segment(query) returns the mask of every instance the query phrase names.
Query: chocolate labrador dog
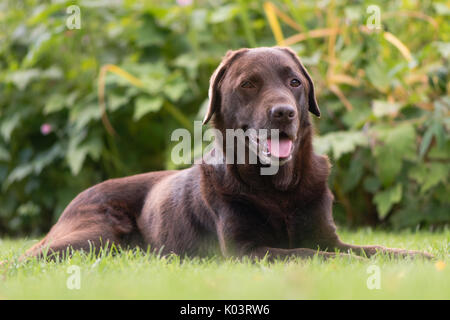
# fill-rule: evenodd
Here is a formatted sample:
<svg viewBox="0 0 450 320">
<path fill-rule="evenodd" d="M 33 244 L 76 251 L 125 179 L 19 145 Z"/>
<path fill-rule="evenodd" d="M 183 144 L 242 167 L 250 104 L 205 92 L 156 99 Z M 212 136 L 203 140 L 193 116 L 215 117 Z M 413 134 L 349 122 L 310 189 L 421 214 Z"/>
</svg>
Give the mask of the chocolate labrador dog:
<svg viewBox="0 0 450 320">
<path fill-rule="evenodd" d="M 338 254 L 347 255 L 351 252 L 367 257 L 380 252 L 403 256 L 420 255 L 429 258 L 430 254 L 378 246 L 360 246 L 343 243 L 338 236 L 332 214 L 333 197 L 327 184 L 330 167 L 327 157 L 314 154 L 312 144 L 313 130 L 308 113 L 320 116 L 312 79 L 294 52 L 288 48 L 274 47 L 229 51 L 211 78 L 209 92 L 210 102 L 203 124 L 210 122 L 222 133 L 227 129 L 279 129 L 279 148 L 273 148 L 270 137 L 265 141 L 270 158 L 279 162 L 278 172 L 272 175 L 262 175 L 260 169 L 268 164 L 260 161 L 252 164 L 248 163 L 197 164 L 186 170 L 154 172 L 105 181 L 82 192 L 69 205 L 44 239 L 27 251 L 26 256 L 41 257 L 45 254 L 64 253 L 68 248 L 86 251 L 113 243 L 117 246 L 150 248 L 164 254 L 173 253 L 184 256 L 206 256 L 219 251 L 224 256 L 260 258 L 312 257 L 316 255 L 328 258 Z"/>
</svg>

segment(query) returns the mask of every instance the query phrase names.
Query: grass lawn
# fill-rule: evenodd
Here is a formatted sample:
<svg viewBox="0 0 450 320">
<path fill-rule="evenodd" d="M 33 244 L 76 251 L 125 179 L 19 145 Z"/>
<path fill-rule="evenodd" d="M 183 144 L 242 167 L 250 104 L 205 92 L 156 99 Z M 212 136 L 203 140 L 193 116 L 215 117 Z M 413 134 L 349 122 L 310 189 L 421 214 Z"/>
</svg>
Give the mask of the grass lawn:
<svg viewBox="0 0 450 320">
<path fill-rule="evenodd" d="M 355 232 L 341 231 L 340 236 L 347 242 L 358 244 L 380 244 L 386 246 L 428 251 L 436 256 L 436 261 L 412 260 L 393 260 L 386 256 L 378 256 L 366 261 L 353 261 L 342 257 L 325 262 L 320 259 L 281 261 L 270 264 L 264 261 L 253 263 L 246 261 L 225 260 L 221 258 L 182 260 L 176 257 L 159 258 L 153 255 L 129 252 L 124 252 L 117 256 L 105 255 L 99 259 L 78 254 L 61 263 L 31 261 L 25 264 L 18 263 L 16 259 L 35 241 L 29 240 L 0 240 L 0 260 L 14 261 L 0 267 L 0 299 L 269 299 L 450 299 L 450 262 L 449 255 L 450 229 L 436 233 L 422 232 L 412 232 L 390 233 L 366 229 Z M 367 286 L 367 279 L 375 273 L 368 273 L 368 268 L 373 265 L 379 266 L 381 288 L 369 290 Z M 69 289 L 66 283 L 73 274 L 68 273 L 73 265 L 78 266 L 80 273 L 80 289 Z"/>
</svg>

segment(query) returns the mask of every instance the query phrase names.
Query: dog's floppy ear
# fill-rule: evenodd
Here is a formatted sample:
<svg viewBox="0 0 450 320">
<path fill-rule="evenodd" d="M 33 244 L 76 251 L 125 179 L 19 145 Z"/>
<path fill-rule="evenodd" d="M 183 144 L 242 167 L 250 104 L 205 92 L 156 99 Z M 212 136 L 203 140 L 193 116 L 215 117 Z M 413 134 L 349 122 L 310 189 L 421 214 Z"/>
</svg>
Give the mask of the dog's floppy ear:
<svg viewBox="0 0 450 320">
<path fill-rule="evenodd" d="M 320 117 L 320 111 L 317 102 L 315 94 L 315 88 L 312 80 L 309 74 L 306 69 L 303 65 L 295 52 L 291 49 L 287 47 L 278 47 L 282 50 L 288 53 L 297 63 L 303 74 L 307 80 L 309 84 L 308 103 L 309 111 L 318 117 Z"/>
<path fill-rule="evenodd" d="M 209 96 L 209 103 L 208 108 L 203 121 L 203 125 L 207 124 L 212 117 L 214 113 L 220 109 L 221 100 L 220 89 L 220 85 L 223 78 L 227 70 L 231 64 L 239 55 L 248 50 L 249 49 L 242 49 L 234 51 L 228 51 L 220 64 L 217 68 L 212 75 L 210 79 Z"/>
</svg>

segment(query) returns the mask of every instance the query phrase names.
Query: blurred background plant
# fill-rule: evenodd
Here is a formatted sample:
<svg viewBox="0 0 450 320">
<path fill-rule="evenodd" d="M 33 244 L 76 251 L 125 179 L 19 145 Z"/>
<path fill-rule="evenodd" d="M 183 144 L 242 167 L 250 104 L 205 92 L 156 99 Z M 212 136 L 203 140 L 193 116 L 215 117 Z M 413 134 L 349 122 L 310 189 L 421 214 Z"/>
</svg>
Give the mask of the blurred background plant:
<svg viewBox="0 0 450 320">
<path fill-rule="evenodd" d="M 297 1 L 283 0 L 264 3 L 257 1 L 198 1 L 188 0 L 166 1 L 72 1 L 2 0 L 0 8 L 0 235 L 36 235 L 46 232 L 75 194 L 105 179 L 156 170 L 177 168 L 170 160 L 172 130 L 181 127 L 191 128 L 193 120 L 202 118 L 206 104 L 209 77 L 227 50 L 243 47 L 289 45 L 299 54 L 315 80 L 322 119 L 314 120 L 317 131 L 315 151 L 330 155 L 333 165 L 330 184 L 336 197 L 335 218 L 339 224 L 351 227 L 365 225 L 399 228 L 438 227 L 450 223 L 449 188 L 450 128 L 449 107 L 450 9 L 446 1 L 376 1 L 381 11 L 379 29 L 372 30 L 367 22 L 371 15 L 366 8 L 375 1 Z M 81 8 L 81 29 L 68 30 L 66 8 L 74 3 Z"/>
</svg>

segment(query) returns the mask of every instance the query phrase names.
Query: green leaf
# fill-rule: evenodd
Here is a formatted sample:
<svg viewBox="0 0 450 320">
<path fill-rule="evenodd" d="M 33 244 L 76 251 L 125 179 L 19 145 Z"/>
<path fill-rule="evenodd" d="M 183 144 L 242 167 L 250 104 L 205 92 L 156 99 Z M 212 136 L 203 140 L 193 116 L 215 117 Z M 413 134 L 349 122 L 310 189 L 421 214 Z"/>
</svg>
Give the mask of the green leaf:
<svg viewBox="0 0 450 320">
<path fill-rule="evenodd" d="M 128 95 L 124 95 L 112 94 L 108 96 L 108 105 L 107 103 L 108 110 L 113 111 L 113 112 L 129 102 L 130 98 Z"/>
<path fill-rule="evenodd" d="M 433 159 L 448 160 L 450 153 L 450 139 L 445 142 L 444 142 L 442 148 L 441 146 L 440 148 L 438 144 L 433 145 L 430 149 L 428 155 L 427 155 L 429 159 Z"/>
<path fill-rule="evenodd" d="M 414 167 L 410 170 L 409 175 L 412 179 L 416 180 L 421 186 L 420 192 L 424 193 L 431 188 L 435 186 L 440 182 L 445 182 L 447 181 L 450 168 L 446 165 L 442 163 L 433 163 Z"/>
<path fill-rule="evenodd" d="M 188 88 L 188 87 L 185 81 L 179 81 L 169 85 L 164 88 L 164 94 L 173 102 L 177 102 Z"/>
<path fill-rule="evenodd" d="M 22 118 L 26 117 L 29 113 L 29 109 L 25 109 L 17 112 L 7 117 L 2 121 L 0 123 L 0 133 L 3 137 L 6 142 L 10 142 L 11 136 L 13 132 L 19 125 L 22 119 Z M 21 107 L 17 106 L 15 107 L 19 108 Z"/>
<path fill-rule="evenodd" d="M 422 159 L 425 153 L 428 149 L 432 140 L 433 135 L 433 131 L 432 128 L 428 128 L 424 135 L 420 146 L 419 153 L 420 158 Z"/>
<path fill-rule="evenodd" d="M 82 165 L 83 164 L 87 154 L 87 150 L 84 148 L 74 148 L 68 150 L 66 158 L 72 173 L 75 177 L 80 172 Z"/>
<path fill-rule="evenodd" d="M 4 147 L 1 144 L 0 146 L 0 161 L 9 161 L 10 159 L 10 154 L 8 150 Z"/>
<path fill-rule="evenodd" d="M 448 5 L 449 4 L 441 3 L 433 3 L 433 5 L 435 9 L 437 14 L 440 15 L 446 16 L 450 15 L 450 9 Z"/>
<path fill-rule="evenodd" d="M 52 148 L 43 152 L 39 153 L 32 161 L 19 165 L 13 169 L 6 179 L 4 187 L 7 187 L 16 181 L 19 181 L 23 179 L 33 173 L 35 174 L 39 174 L 42 172 L 43 168 L 49 165 L 56 159 L 62 156 L 63 154 L 62 148 L 59 144 L 55 144 Z"/>
<path fill-rule="evenodd" d="M 348 5 L 350 6 L 345 6 L 344 12 L 345 14 L 345 18 L 349 20 L 350 21 L 357 21 L 361 19 L 361 9 L 359 6 L 355 5 L 352 6 Z"/>
<path fill-rule="evenodd" d="M 393 187 L 377 193 L 373 200 L 377 207 L 380 218 L 384 218 L 388 213 L 394 204 L 399 203 L 402 197 L 402 185 L 399 183 Z"/>
<path fill-rule="evenodd" d="M 63 154 L 62 147 L 58 144 L 54 144 L 53 147 L 48 150 L 37 155 L 36 158 L 30 163 L 33 165 L 35 174 L 40 174 L 45 167 L 49 165 L 56 159 L 62 156 Z"/>
<path fill-rule="evenodd" d="M 402 168 L 403 160 L 416 160 L 416 155 L 415 132 L 414 127 L 410 124 L 402 124 L 392 127 L 375 127 L 371 133 L 377 140 L 377 144 L 374 150 L 374 153 L 376 161 L 376 167 L 380 180 L 385 187 L 390 186 L 396 179 Z"/>
<path fill-rule="evenodd" d="M 448 59 L 450 58 L 450 42 L 434 42 L 434 46 L 435 45 L 442 56 L 443 58 Z M 449 10 L 450 12 L 450 9 Z"/>
<path fill-rule="evenodd" d="M 198 72 L 199 63 L 200 61 L 198 57 L 196 55 L 192 54 L 183 54 L 179 56 L 174 60 L 174 65 L 178 67 L 183 68 L 186 70 L 189 75 L 189 78 L 193 79 L 197 76 Z"/>
<path fill-rule="evenodd" d="M 41 70 L 37 69 L 28 69 L 26 70 L 21 70 L 9 73 L 8 77 L 7 75 L 7 80 L 8 80 L 15 84 L 16 88 L 17 86 L 21 91 L 25 89 L 30 82 L 37 78 L 41 75 Z"/>
<path fill-rule="evenodd" d="M 200 31 L 204 31 L 207 27 L 207 18 L 208 12 L 206 9 L 202 8 L 198 8 L 198 9 L 193 10 L 191 15 L 190 24 L 191 28 L 193 28 L 196 32 Z"/>
<path fill-rule="evenodd" d="M 90 103 L 85 105 L 79 105 L 71 110 L 70 119 L 75 125 L 75 128 L 77 131 L 82 129 L 87 126 L 88 123 L 93 120 L 99 120 L 101 117 L 101 110 L 98 104 L 94 103 Z"/>
<path fill-rule="evenodd" d="M 365 71 L 367 76 L 369 80 L 379 91 L 384 92 L 389 88 L 390 81 L 390 77 L 389 77 L 387 72 L 379 63 L 375 62 L 372 63 L 366 67 Z"/>
<path fill-rule="evenodd" d="M 313 54 L 309 56 L 305 55 L 302 56 L 302 61 L 304 65 L 309 66 L 315 66 L 319 64 L 322 60 L 322 53 L 320 50 L 316 50 Z"/>
<path fill-rule="evenodd" d="M 48 32 L 45 32 L 41 34 L 37 36 L 37 37 L 33 42 L 33 43 L 23 61 L 23 66 L 25 67 L 29 67 L 36 63 L 36 62 L 40 57 L 43 53 L 49 49 L 52 43 L 52 34 Z"/>
<path fill-rule="evenodd" d="M 389 186 L 395 181 L 397 176 L 400 172 L 402 167 L 402 161 L 401 157 L 394 149 L 386 147 L 381 148 L 376 148 L 375 154 L 376 158 L 378 175 L 383 186 Z"/>
<path fill-rule="evenodd" d="M 360 180 L 363 173 L 364 167 L 364 163 L 362 157 L 358 154 L 352 158 L 352 159 L 349 167 L 347 172 L 344 177 L 342 187 L 344 192 L 348 192 L 355 188 L 358 184 Z"/>
<path fill-rule="evenodd" d="M 101 138 L 97 136 L 88 139 L 84 142 L 80 142 L 84 139 L 85 134 L 82 134 L 72 139 L 69 143 L 69 147 L 67 152 L 66 159 L 73 175 L 78 175 L 85 160 L 87 155 L 91 156 L 92 160 L 99 160 L 101 153 L 103 144 Z"/>
<path fill-rule="evenodd" d="M 19 123 L 21 119 L 21 115 L 18 113 L 14 114 L 3 121 L 1 122 L 0 127 L 0 132 L 5 140 L 6 142 L 10 141 L 11 135 L 11 134 L 15 128 L 16 128 Z"/>
<path fill-rule="evenodd" d="M 379 190 L 380 186 L 380 182 L 378 179 L 378 178 L 371 176 L 367 177 L 366 177 L 363 182 L 364 189 L 369 192 L 374 194 L 375 193 Z"/>
<path fill-rule="evenodd" d="M 23 217 L 27 217 L 31 218 L 32 217 L 38 217 L 41 211 L 40 207 L 34 203 L 30 201 L 29 202 L 22 204 L 17 208 L 17 212 L 19 216 Z"/>
<path fill-rule="evenodd" d="M 157 26 L 152 16 L 144 16 L 144 22 L 141 28 L 137 32 L 137 46 L 142 47 L 153 45 L 159 46 L 164 44 L 165 40 L 165 36 L 163 31 Z"/>
<path fill-rule="evenodd" d="M 78 175 L 86 157 L 88 151 L 87 148 L 81 148 L 80 145 L 83 140 L 86 136 L 86 131 L 82 131 L 81 133 L 77 133 L 73 132 L 70 138 L 66 155 L 66 160 L 70 167 L 71 171 L 74 176 Z"/>
<path fill-rule="evenodd" d="M 22 164 L 15 167 L 8 176 L 3 186 L 5 188 L 6 188 L 13 183 L 13 182 L 22 180 L 33 172 L 33 166 L 28 163 L 24 163 L 26 164 Z"/>
<path fill-rule="evenodd" d="M 350 45 L 340 52 L 339 56 L 341 61 L 345 63 L 350 63 L 355 59 L 357 58 L 361 51 L 361 45 Z"/>
<path fill-rule="evenodd" d="M 163 104 L 163 99 L 160 97 L 145 97 L 141 96 L 136 99 L 135 108 L 133 119 L 137 121 L 143 117 L 145 115 L 150 112 L 155 112 L 160 110 Z"/>
<path fill-rule="evenodd" d="M 386 101 L 378 100 L 374 100 L 372 106 L 372 110 L 374 115 L 379 118 L 387 115 L 391 116 L 395 116 L 401 108 L 401 104 Z"/>
<path fill-rule="evenodd" d="M 65 107 L 65 102 L 67 98 L 64 95 L 56 93 L 52 94 L 45 105 L 44 110 L 44 114 L 48 114 L 53 113 L 59 111 Z"/>
<path fill-rule="evenodd" d="M 86 142 L 82 143 L 81 147 L 86 149 L 87 154 L 94 160 L 99 160 L 102 151 L 103 145 L 103 144 L 102 140 L 100 136 L 95 136 L 93 137 L 88 139 Z"/>
<path fill-rule="evenodd" d="M 359 131 L 340 131 L 327 134 L 323 136 L 319 136 L 314 139 L 314 148 L 319 154 L 323 154 L 327 153 L 329 154 L 333 154 L 334 159 L 339 159 L 343 154 L 354 151 L 357 146 L 365 146 L 368 144 L 368 140 L 364 133 Z"/>
<path fill-rule="evenodd" d="M 350 111 L 346 111 L 340 119 L 345 124 L 348 129 L 353 130 L 358 130 L 362 128 L 373 117 L 371 109 L 369 108 L 369 104 L 367 100 L 360 99 L 356 98 L 350 98 L 350 103 L 355 106 L 359 106 Z M 343 104 L 339 102 L 340 108 L 343 108 Z M 327 109 L 330 110 L 328 106 L 327 104 Z"/>
<path fill-rule="evenodd" d="M 218 9 L 212 11 L 209 21 L 210 23 L 214 24 L 223 22 L 233 18 L 238 11 L 239 10 L 237 6 L 233 5 L 229 5 L 221 6 L 217 8 Z"/>
</svg>

